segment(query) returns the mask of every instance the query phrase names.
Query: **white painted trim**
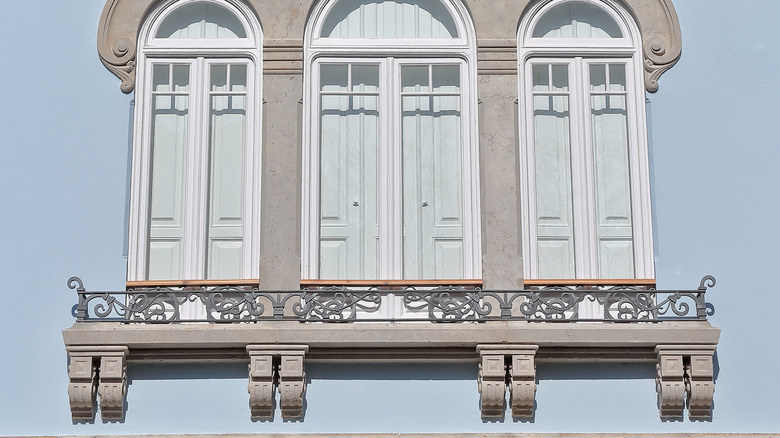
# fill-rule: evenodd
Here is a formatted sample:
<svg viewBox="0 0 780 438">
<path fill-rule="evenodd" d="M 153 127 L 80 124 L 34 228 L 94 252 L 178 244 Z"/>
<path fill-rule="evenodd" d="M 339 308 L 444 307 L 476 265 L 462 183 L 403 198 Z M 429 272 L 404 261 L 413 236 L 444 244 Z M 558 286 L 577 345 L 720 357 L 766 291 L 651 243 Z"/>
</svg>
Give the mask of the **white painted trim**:
<svg viewBox="0 0 780 438">
<path fill-rule="evenodd" d="M 402 39 L 346 39 L 318 38 L 323 21 L 337 0 L 321 0 L 315 5 L 307 23 L 304 41 L 304 101 L 303 121 L 302 178 L 302 209 L 301 278 L 314 279 L 319 278 L 319 166 L 318 103 L 319 58 L 340 62 L 352 62 L 367 58 L 396 64 L 418 62 L 434 63 L 458 58 L 462 64 L 461 94 L 462 98 L 462 127 L 464 134 L 462 165 L 464 227 L 463 232 L 464 262 L 464 278 L 482 278 L 479 154 L 477 117 L 476 64 L 476 34 L 469 14 L 460 0 L 441 0 L 453 16 L 460 38 L 451 40 L 429 39 L 406 40 Z M 390 242 L 402 240 L 402 236 L 380 234 L 380 242 L 393 249 L 386 255 L 395 260 L 403 260 L 402 246 Z M 402 263 L 380 262 L 380 274 L 386 279 L 400 279 L 402 275 Z M 380 116 L 380 127 L 390 141 L 394 142 L 400 126 L 386 126 L 393 117 Z M 393 182 L 399 177 L 390 175 L 380 175 L 380 186 L 394 187 L 396 199 L 401 199 L 401 186 Z M 380 77 L 381 83 L 393 99 L 400 98 L 400 92 L 395 81 Z M 402 217 L 394 217 L 389 224 L 401 234 Z M 400 149 L 392 159 L 395 169 L 400 169 Z"/>
<path fill-rule="evenodd" d="M 553 62 L 584 66 L 591 62 L 626 62 L 629 158 L 635 279 L 654 278 L 653 247 L 646 109 L 644 103 L 644 91 L 641 34 L 630 13 L 613 0 L 582 0 L 601 8 L 617 21 L 623 32 L 624 39 L 554 39 L 532 38 L 531 34 L 540 17 L 552 7 L 571 0 L 543 0 L 532 7 L 522 19 L 518 32 L 518 74 L 520 145 L 519 155 L 521 174 L 520 179 L 521 201 L 522 243 L 525 278 L 539 279 L 536 237 L 536 193 L 534 183 L 535 166 L 534 137 L 532 124 L 533 104 L 530 91 L 530 61 Z M 596 205 L 592 188 L 580 193 L 580 187 L 593 187 L 592 172 L 580 176 L 580 181 L 575 181 L 576 173 L 572 168 L 572 195 L 576 204 L 584 199 L 589 208 L 574 207 L 573 220 L 575 227 L 575 268 L 578 278 L 598 278 L 598 266 L 594 217 L 584 213 Z M 580 90 L 571 89 L 570 110 L 572 163 L 585 159 L 587 169 L 593 169 L 591 156 L 575 159 L 577 137 L 574 132 L 581 132 L 581 139 L 589 139 L 588 102 L 582 102 L 589 86 L 585 81 L 587 76 L 582 70 L 572 73 L 570 67 L 570 87 L 575 86 Z"/>
<path fill-rule="evenodd" d="M 140 29 L 138 42 L 136 102 L 134 116 L 127 280 L 132 281 L 146 280 L 147 276 L 146 267 L 150 194 L 151 150 L 150 144 L 151 126 L 150 120 L 151 64 L 159 62 L 189 64 L 191 69 L 200 68 L 204 73 L 212 60 L 222 63 L 244 63 L 248 66 L 247 77 L 246 143 L 244 161 L 244 223 L 242 277 L 248 279 L 259 277 L 260 210 L 260 192 L 262 161 L 262 76 L 262 33 L 258 20 L 247 6 L 236 0 L 166 0 L 150 13 Z M 153 38 L 157 27 L 174 9 L 195 1 L 205 1 L 221 5 L 234 13 L 246 28 L 247 39 L 205 40 L 201 39 L 175 40 Z M 184 268 L 182 275 L 184 279 L 203 279 L 206 273 L 205 261 L 206 243 L 205 239 L 207 190 L 188 190 L 183 221 L 196 221 L 185 227 L 185 242 L 189 242 L 184 252 Z M 194 78 L 200 78 L 201 83 L 190 83 L 190 93 L 188 135 L 188 144 L 200 144 L 208 139 L 203 127 L 193 121 L 209 123 L 202 99 L 208 99 L 208 86 L 205 75 L 192 74 Z M 200 148 L 199 155 L 189 154 L 187 168 L 196 172 L 187 172 L 186 185 L 205 188 L 209 172 L 204 166 L 208 163 L 207 148 Z"/>
<path fill-rule="evenodd" d="M 532 36 L 533 31 L 541 18 L 551 9 L 563 3 L 567 3 L 574 0 L 542 0 L 537 3 L 524 14 L 519 27 L 519 41 L 524 47 L 529 48 L 592 47 L 600 50 L 609 47 L 616 47 L 633 48 L 637 46 L 641 47 L 641 38 L 636 25 L 630 13 L 613 0 L 577 0 L 598 7 L 605 12 L 617 23 L 621 30 L 624 38 L 536 38 Z"/>
<path fill-rule="evenodd" d="M 251 50 L 259 46 L 261 35 L 259 23 L 253 13 L 244 3 L 234 0 L 167 0 L 147 16 L 139 36 L 139 47 L 149 48 L 178 49 L 187 49 L 195 47 L 202 48 L 223 48 L 232 50 L 239 48 L 243 48 Z M 240 21 L 247 35 L 247 38 L 219 39 L 176 39 L 156 38 L 157 31 L 166 18 L 182 6 L 196 2 L 201 3 L 210 3 L 218 5 L 227 9 Z"/>
<path fill-rule="evenodd" d="M 368 39 L 353 39 L 320 37 L 325 20 L 334 6 L 340 1 L 338 0 L 319 0 L 312 10 L 306 27 L 304 43 L 305 48 L 316 47 L 321 48 L 332 47 L 344 47 L 348 48 L 363 47 L 367 50 L 379 47 L 397 47 L 406 50 L 413 50 L 418 47 L 443 48 L 450 48 L 456 46 L 464 48 L 472 47 L 476 37 L 470 15 L 460 0 L 440 0 L 449 12 L 457 28 L 458 37 L 445 39 L 439 38 L 389 39 L 374 38 Z"/>
</svg>

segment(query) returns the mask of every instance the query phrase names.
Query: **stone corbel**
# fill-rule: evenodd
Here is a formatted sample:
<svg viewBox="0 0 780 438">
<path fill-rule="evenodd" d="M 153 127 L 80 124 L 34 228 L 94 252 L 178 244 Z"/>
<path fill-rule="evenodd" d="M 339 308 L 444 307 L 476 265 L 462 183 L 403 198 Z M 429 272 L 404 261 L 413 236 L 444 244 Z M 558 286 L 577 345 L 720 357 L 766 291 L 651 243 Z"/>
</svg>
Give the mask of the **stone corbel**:
<svg viewBox="0 0 780 438">
<path fill-rule="evenodd" d="M 294 419 L 303 417 L 303 410 L 305 386 L 304 358 L 309 346 L 301 345 L 248 345 L 246 348 L 250 358 L 249 373 L 249 386 L 251 418 L 255 420 L 268 420 L 273 418 L 275 387 L 279 388 L 282 419 Z"/>
<path fill-rule="evenodd" d="M 69 374 L 69 386 L 68 391 L 73 421 L 90 421 L 94 419 L 97 394 L 100 396 L 100 411 L 102 420 L 121 420 L 124 410 L 124 405 L 127 388 L 126 366 L 125 361 L 129 351 L 127 347 L 121 346 L 104 346 L 100 347 L 68 347 L 67 351 L 70 359 L 68 370 Z"/>
<path fill-rule="evenodd" d="M 533 416 L 536 390 L 534 357 L 539 346 L 529 345 L 477 345 L 477 351 L 480 356 L 478 383 L 480 395 L 480 407 L 483 418 L 504 418 L 507 383 L 509 383 L 510 397 L 510 405 L 512 409 L 512 416 L 516 418 L 529 418 Z"/>
<path fill-rule="evenodd" d="M 71 356 L 68 367 L 69 379 L 68 393 L 73 421 L 79 421 L 90 420 L 94 419 L 95 405 L 95 397 L 97 385 L 97 370 L 92 356 L 79 356 L 75 357 Z"/>
<path fill-rule="evenodd" d="M 480 359 L 478 379 L 478 384 L 480 396 L 480 407 L 483 418 L 503 418 L 506 387 L 506 368 L 504 356 L 500 354 L 487 354 L 484 352 L 480 352 Z"/>
<path fill-rule="evenodd" d="M 289 351 L 281 355 L 279 374 L 279 387 L 282 419 L 295 419 L 303 416 L 303 405 L 305 390 L 305 375 L 303 362 L 304 358 L 305 350 Z"/>
<path fill-rule="evenodd" d="M 249 382 L 248 391 L 250 395 L 249 402 L 252 420 L 267 420 L 273 418 L 274 384 L 275 367 L 273 363 L 273 356 L 265 354 L 255 354 L 247 348 L 250 357 L 249 372 Z"/>
<path fill-rule="evenodd" d="M 534 358 L 538 347 L 535 346 L 513 352 L 510 373 L 510 402 L 513 418 L 533 418 L 536 388 L 535 378 L 536 368 Z"/>
<path fill-rule="evenodd" d="M 690 420 L 705 420 L 711 418 L 712 412 L 714 389 L 714 378 L 713 357 L 715 350 L 715 345 L 660 345 L 655 348 L 658 358 L 656 386 L 658 394 L 658 400 L 661 418 L 676 419 L 682 419 L 684 409 L 687 403 Z"/>
<path fill-rule="evenodd" d="M 705 350 L 692 352 L 689 362 L 686 365 L 686 389 L 688 393 L 688 404 L 689 418 L 692 420 L 704 420 L 711 419 L 715 388 L 714 384 L 713 350 Z"/>
</svg>

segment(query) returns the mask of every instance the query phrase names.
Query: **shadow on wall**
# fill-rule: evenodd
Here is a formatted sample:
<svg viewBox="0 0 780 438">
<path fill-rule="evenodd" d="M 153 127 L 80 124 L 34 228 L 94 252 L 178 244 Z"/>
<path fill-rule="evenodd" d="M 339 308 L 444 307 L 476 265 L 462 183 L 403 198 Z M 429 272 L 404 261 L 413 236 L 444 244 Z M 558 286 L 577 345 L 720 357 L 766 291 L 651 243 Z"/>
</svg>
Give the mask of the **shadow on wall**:
<svg viewBox="0 0 780 438">
<path fill-rule="evenodd" d="M 307 380 L 310 384 L 312 379 L 338 380 L 474 380 L 479 369 L 476 363 L 403 364 L 340 364 L 308 363 L 306 367 Z M 654 365 L 649 363 L 611 363 L 571 364 L 539 363 L 537 367 L 537 380 L 620 380 L 655 379 L 656 373 Z M 158 380 L 241 379 L 247 378 L 247 364 L 242 363 L 226 364 L 142 364 L 130 365 L 128 375 L 131 385 L 133 380 Z M 716 379 L 719 370 L 716 352 L 715 363 Z"/>
<path fill-rule="evenodd" d="M 597 363 L 585 364 L 581 363 L 575 364 L 548 364 L 537 364 L 537 380 L 541 381 L 546 380 L 628 380 L 655 379 L 656 375 L 656 370 L 654 364 L 648 363 Z"/>
</svg>

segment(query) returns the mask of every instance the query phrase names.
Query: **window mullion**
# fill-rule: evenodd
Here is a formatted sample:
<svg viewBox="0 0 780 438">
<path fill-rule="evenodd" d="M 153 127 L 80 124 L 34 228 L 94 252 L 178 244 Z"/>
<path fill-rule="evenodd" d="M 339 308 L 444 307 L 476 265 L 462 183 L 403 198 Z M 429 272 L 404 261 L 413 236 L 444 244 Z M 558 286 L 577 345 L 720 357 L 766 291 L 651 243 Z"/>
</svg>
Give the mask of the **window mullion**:
<svg viewBox="0 0 780 438">
<path fill-rule="evenodd" d="M 594 259 L 595 250 L 594 245 L 593 221 L 594 189 L 592 151 L 592 146 L 588 136 L 590 132 L 588 122 L 589 106 L 587 101 L 589 93 L 587 83 L 587 75 L 583 58 L 577 57 L 572 61 L 573 76 L 571 94 L 572 98 L 571 115 L 572 124 L 571 135 L 572 185 L 575 251 L 575 270 L 577 278 L 592 278 L 595 274 L 594 267 L 598 265 Z"/>
<path fill-rule="evenodd" d="M 208 71 L 209 64 L 202 56 L 193 61 L 190 95 L 190 115 L 189 132 L 190 138 L 187 142 L 186 158 L 187 162 L 186 171 L 187 184 L 185 228 L 185 263 L 184 268 L 185 278 L 197 279 L 206 277 L 206 226 L 208 219 L 208 179 L 209 123 L 208 116 L 209 112 Z"/>
<path fill-rule="evenodd" d="M 403 241 L 404 237 L 402 199 L 402 156 L 399 133 L 401 128 L 400 123 L 400 89 L 398 85 L 400 74 L 400 66 L 396 59 L 390 57 L 382 62 L 382 90 L 380 90 L 380 161 L 379 165 L 380 173 L 379 213 L 380 241 L 380 277 L 394 279 L 403 277 Z"/>
</svg>

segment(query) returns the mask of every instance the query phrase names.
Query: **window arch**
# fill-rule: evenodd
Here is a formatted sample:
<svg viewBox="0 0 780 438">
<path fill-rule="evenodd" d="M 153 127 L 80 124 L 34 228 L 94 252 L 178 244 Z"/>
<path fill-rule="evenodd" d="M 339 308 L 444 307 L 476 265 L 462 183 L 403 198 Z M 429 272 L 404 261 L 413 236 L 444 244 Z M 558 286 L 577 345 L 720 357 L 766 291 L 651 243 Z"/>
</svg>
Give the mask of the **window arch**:
<svg viewBox="0 0 780 438">
<path fill-rule="evenodd" d="M 631 16 L 618 2 L 610 0 L 544 0 L 533 6 L 523 18 L 519 32 L 521 154 L 521 180 L 524 259 L 525 277 L 532 279 L 618 279 L 653 278 L 652 238 L 646 122 L 644 100 L 641 35 Z"/>
<path fill-rule="evenodd" d="M 303 201 L 302 278 L 307 279 L 471 279 L 481 277 L 479 250 L 479 202 L 476 127 L 476 66 L 474 30 L 464 7 L 457 0 L 336 0 L 317 3 L 307 26 L 305 42 L 304 178 Z"/>
<path fill-rule="evenodd" d="M 145 18 L 139 35 L 132 171 L 128 281 L 151 280 L 249 279 L 258 277 L 259 177 L 260 173 L 261 31 L 256 16 L 242 3 L 235 0 L 169 0 L 162 3 Z"/>
</svg>

